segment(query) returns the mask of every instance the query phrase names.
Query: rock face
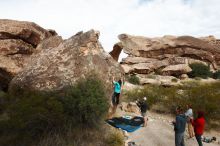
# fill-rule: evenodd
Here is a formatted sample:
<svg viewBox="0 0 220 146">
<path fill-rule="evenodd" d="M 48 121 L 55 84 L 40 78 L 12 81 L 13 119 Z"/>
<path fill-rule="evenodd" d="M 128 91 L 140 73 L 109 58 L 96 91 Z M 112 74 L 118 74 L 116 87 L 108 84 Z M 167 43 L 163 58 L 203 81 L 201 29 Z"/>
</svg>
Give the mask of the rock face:
<svg viewBox="0 0 220 146">
<path fill-rule="evenodd" d="M 59 90 L 66 86 L 72 85 L 78 80 L 85 77 L 88 73 L 95 72 L 104 82 L 111 93 L 112 91 L 112 83 L 111 83 L 113 75 L 117 78 L 121 77 L 124 73 L 119 63 L 114 60 L 109 54 L 104 51 L 101 45 L 98 40 L 99 36 L 99 32 L 93 31 L 95 30 L 91 30 L 85 33 L 81 32 L 66 40 L 62 42 L 59 46 L 52 49 L 45 49 L 40 52 L 25 69 L 16 76 L 11 82 L 10 87 L 11 88 L 18 86 L 22 88 L 34 90 L 45 90 L 43 91 L 52 90 Z"/>
<path fill-rule="evenodd" d="M 35 50 L 35 51 L 40 52 L 42 50 L 47 49 L 51 49 L 57 47 L 61 42 L 62 44 L 62 40 L 63 41 L 61 36 L 53 36 L 51 37 L 50 37 L 46 39 L 40 43 L 38 45 Z"/>
<path fill-rule="evenodd" d="M 8 85 L 12 78 L 21 71 L 22 71 L 25 66 L 29 63 L 29 60 L 33 54 L 35 54 L 40 51 L 36 51 L 36 47 L 42 49 L 58 46 L 62 39 L 56 39 L 52 43 L 47 43 L 47 45 L 44 45 L 38 46 L 38 44 L 45 44 L 44 41 L 50 39 L 50 42 L 55 37 L 59 37 L 52 34 L 56 34 L 54 30 L 50 32 L 42 28 L 36 24 L 31 22 L 20 21 L 10 20 L 0 19 L 0 89 L 7 91 Z"/>
<path fill-rule="evenodd" d="M 140 78 L 140 84 L 144 85 L 145 84 L 161 85 L 164 86 L 171 86 L 180 85 L 179 79 L 173 76 L 169 76 L 155 75 L 150 75 L 152 74 L 146 75 L 142 74 L 138 74 L 137 77 Z"/>
<path fill-rule="evenodd" d="M 0 19 L 0 39 L 10 39 L 14 38 L 15 39 L 19 39 L 36 47 L 41 41 L 53 35 L 48 31 L 44 29 L 36 24 L 31 22 L 22 21 L 18 21 L 2 19 L 1 21 Z"/>
<path fill-rule="evenodd" d="M 134 113 L 138 115 L 141 115 L 140 109 L 139 108 L 135 102 L 131 102 L 127 103 L 126 102 L 122 102 L 120 105 L 121 110 L 127 112 Z"/>
<path fill-rule="evenodd" d="M 161 70 L 162 75 L 168 75 L 179 76 L 183 74 L 189 73 L 189 72 L 193 70 L 186 64 L 179 64 L 177 65 L 172 65 L 168 66 L 163 69 L 162 68 L 162 72 Z"/>
<path fill-rule="evenodd" d="M 117 43 L 119 44 L 115 44 L 113 47 L 113 50 L 109 53 L 117 62 L 119 58 L 119 56 L 122 50 L 122 46 L 121 43 Z"/>
<path fill-rule="evenodd" d="M 157 74 L 161 75 L 181 77 L 182 74 L 186 74 L 191 71 L 188 65 L 195 62 L 199 62 L 205 64 L 210 64 L 212 70 L 220 69 L 220 40 L 216 39 L 212 36 L 200 38 L 196 38 L 189 36 L 183 36 L 179 37 L 171 36 L 167 36 L 155 38 L 150 38 L 138 36 L 133 36 L 125 34 L 119 35 L 120 42 L 116 44 L 119 48 L 119 52 L 122 48 L 124 52 L 128 54 L 128 57 L 122 60 L 121 64 L 127 74 Z M 118 54 L 113 54 L 113 58 L 115 58 Z M 116 52 L 116 50 L 113 51 Z"/>
</svg>

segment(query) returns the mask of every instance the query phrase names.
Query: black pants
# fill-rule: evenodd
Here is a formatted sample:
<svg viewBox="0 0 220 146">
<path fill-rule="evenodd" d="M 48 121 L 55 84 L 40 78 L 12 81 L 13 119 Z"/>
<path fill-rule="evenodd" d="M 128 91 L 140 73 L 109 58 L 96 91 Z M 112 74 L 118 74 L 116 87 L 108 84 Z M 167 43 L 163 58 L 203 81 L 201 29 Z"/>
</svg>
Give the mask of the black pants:
<svg viewBox="0 0 220 146">
<path fill-rule="evenodd" d="M 114 105 L 118 105 L 119 103 L 119 99 L 120 93 L 118 93 L 114 92 L 112 98 L 112 104 Z"/>
<path fill-rule="evenodd" d="M 197 141 L 199 145 L 199 146 L 203 146 L 202 141 L 201 135 L 195 135 Z"/>
</svg>

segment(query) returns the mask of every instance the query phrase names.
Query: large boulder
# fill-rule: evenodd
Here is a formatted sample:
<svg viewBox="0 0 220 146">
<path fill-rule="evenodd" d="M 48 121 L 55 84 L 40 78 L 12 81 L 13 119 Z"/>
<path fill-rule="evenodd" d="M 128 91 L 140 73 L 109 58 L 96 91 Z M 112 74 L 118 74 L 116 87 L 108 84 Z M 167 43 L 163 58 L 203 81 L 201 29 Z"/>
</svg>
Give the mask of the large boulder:
<svg viewBox="0 0 220 146">
<path fill-rule="evenodd" d="M 141 115 L 140 109 L 139 108 L 135 102 L 131 102 L 127 103 L 126 102 L 122 102 L 120 105 L 121 110 L 125 112 L 133 113 L 139 115 Z"/>
<path fill-rule="evenodd" d="M 147 74 L 149 75 L 138 74 L 137 76 L 140 80 L 140 84 L 144 85 L 147 84 L 159 85 L 166 86 L 172 86 L 179 85 L 180 83 L 178 78 L 177 80 L 177 78 L 173 76 L 169 76 L 155 75 Z"/>
<path fill-rule="evenodd" d="M 210 53 L 215 55 L 214 58 L 218 55 L 219 55 L 220 51 L 220 49 L 217 45 L 211 44 L 201 39 L 188 36 L 174 37 L 176 36 L 167 36 L 155 38 L 149 38 L 137 36 L 132 36 L 125 34 L 124 34 L 119 35 L 119 36 L 124 52 L 130 55 L 134 56 L 145 57 L 154 58 L 158 58 L 158 57 L 154 55 L 161 55 L 172 54 L 176 55 L 185 54 L 189 54 L 188 51 L 195 50 L 205 51 L 206 53 Z M 206 56 L 202 56 L 200 57 L 204 57 Z M 217 54 L 214 53 L 219 53 Z"/>
<path fill-rule="evenodd" d="M 122 59 L 123 64 L 129 64 L 130 65 L 140 63 L 149 63 L 154 62 L 159 60 L 151 58 L 137 57 L 128 57 L 130 56 L 127 57 Z"/>
<path fill-rule="evenodd" d="M 122 66 L 127 74 L 148 74 L 171 75 L 179 77 L 183 74 L 186 74 L 191 71 L 189 67 L 189 64 L 197 62 L 202 63 L 207 65 L 210 64 L 211 69 L 214 71 L 220 69 L 220 41 L 212 36 L 200 38 L 197 38 L 189 36 L 182 36 L 178 37 L 174 36 L 166 36 L 162 37 L 150 38 L 139 36 L 133 36 L 126 34 L 122 34 L 118 36 L 120 41 L 116 45 L 118 47 L 114 49 L 114 52 L 118 52 L 115 49 L 119 49 L 118 53 L 122 50 L 129 56 L 121 61 Z M 119 54 L 113 54 L 116 56 Z"/>
<path fill-rule="evenodd" d="M 12 56 L 16 54 L 30 54 L 32 53 L 34 49 L 33 46 L 21 40 L 13 39 L 9 39 L 1 40 L 0 38 L 0 55 L 7 56 Z"/>
<path fill-rule="evenodd" d="M 33 49 L 32 45 L 26 43 L 21 40 L 9 39 L 5 40 L 0 40 L 0 89 L 6 91 L 8 87 L 8 85 L 11 80 L 17 73 L 21 71 L 23 67 L 27 64 L 27 59 L 30 54 L 32 54 L 34 47 Z"/>
<path fill-rule="evenodd" d="M 147 74 L 154 71 L 159 68 L 167 66 L 171 63 L 168 62 L 170 61 L 166 59 L 166 60 L 161 61 L 157 59 L 148 58 L 138 57 L 128 57 L 124 59 L 123 59 L 121 63 L 123 68 L 126 74 L 127 73 L 134 73 L 143 74 Z"/>
<path fill-rule="evenodd" d="M 162 75 L 166 75 L 181 76 L 182 74 L 186 74 L 192 71 L 192 70 L 188 65 L 184 64 L 180 64 L 176 65 L 172 65 L 168 66 L 163 69 L 162 69 L 161 73 L 162 71 Z"/>
<path fill-rule="evenodd" d="M 36 47 L 41 41 L 51 36 L 53 35 L 48 31 L 44 29 L 38 25 L 32 22 L 22 21 L 9 20 L 5 19 L 1 19 L 0 22 L 0 39 L 19 39 Z"/>
<path fill-rule="evenodd" d="M 68 39 L 61 43 L 58 47 L 51 49 L 45 49 L 40 52 L 23 71 L 18 74 L 12 81 L 10 85 L 10 89 L 19 88 L 42 91 L 55 90 L 60 90 L 67 86 L 75 84 L 79 79 L 84 78 L 91 72 L 95 72 L 98 76 L 98 77 L 104 81 L 105 85 L 109 90 L 109 95 L 112 91 L 112 85 L 111 81 L 113 76 L 117 79 L 123 76 L 124 72 L 119 63 L 114 60 L 109 54 L 104 51 L 101 45 L 98 40 L 99 36 L 99 32 L 93 31 L 95 30 L 91 30 L 85 33 L 81 32 Z"/>
<path fill-rule="evenodd" d="M 53 36 L 46 39 L 39 43 L 35 50 L 36 52 L 40 52 L 42 50 L 47 49 L 51 49 L 56 47 L 60 45 L 58 44 L 61 44 L 63 41 L 62 37 L 57 35 L 58 36 Z"/>
<path fill-rule="evenodd" d="M 55 33 L 57 32 L 50 30 L 46 30 L 42 28 L 36 24 L 31 22 L 20 21 L 0 19 L 0 90 L 2 90 L 7 91 L 9 82 L 11 81 L 13 77 L 21 71 L 22 71 L 24 67 L 28 64 L 31 57 L 39 52 L 39 50 L 45 49 L 49 49 L 57 46 L 63 40 L 57 36 L 52 36 L 57 34 Z M 38 49 L 35 48 L 37 47 Z"/>
</svg>

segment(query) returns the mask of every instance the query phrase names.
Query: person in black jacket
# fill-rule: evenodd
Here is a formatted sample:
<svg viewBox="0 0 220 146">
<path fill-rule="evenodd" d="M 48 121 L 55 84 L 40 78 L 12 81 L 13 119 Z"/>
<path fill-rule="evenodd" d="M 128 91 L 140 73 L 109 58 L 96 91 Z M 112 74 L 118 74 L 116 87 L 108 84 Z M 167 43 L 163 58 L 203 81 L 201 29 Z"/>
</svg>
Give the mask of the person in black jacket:
<svg viewBox="0 0 220 146">
<path fill-rule="evenodd" d="M 138 99 L 136 102 L 139 108 L 140 108 L 141 114 L 144 119 L 144 127 L 147 126 L 147 122 L 148 118 L 146 117 L 146 113 L 148 108 L 147 103 L 147 99 L 148 98 L 144 97 L 143 100 L 139 101 Z"/>
</svg>

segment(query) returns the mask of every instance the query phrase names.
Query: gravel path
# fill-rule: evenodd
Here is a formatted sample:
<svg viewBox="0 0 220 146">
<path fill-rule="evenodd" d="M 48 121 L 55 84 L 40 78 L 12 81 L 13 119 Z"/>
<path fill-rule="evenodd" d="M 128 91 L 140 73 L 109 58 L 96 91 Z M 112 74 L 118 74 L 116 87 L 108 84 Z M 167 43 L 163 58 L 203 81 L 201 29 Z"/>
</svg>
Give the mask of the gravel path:
<svg viewBox="0 0 220 146">
<path fill-rule="evenodd" d="M 165 116 L 151 112 L 147 114 L 149 119 L 147 127 L 140 128 L 140 129 L 132 133 L 128 133 L 128 140 L 126 141 L 133 141 L 139 146 L 175 146 L 174 141 L 174 133 L 172 124 L 170 124 L 173 119 L 173 117 L 166 115 Z M 187 139 L 187 135 L 186 134 L 185 145 L 188 146 L 196 146 L 198 145 L 195 138 Z M 210 133 L 205 133 L 204 135 L 210 137 L 214 135 L 217 136 L 218 140 L 220 140 L 220 133 L 214 132 Z M 203 143 L 204 146 L 220 146 L 220 144 L 216 143 Z"/>
</svg>

